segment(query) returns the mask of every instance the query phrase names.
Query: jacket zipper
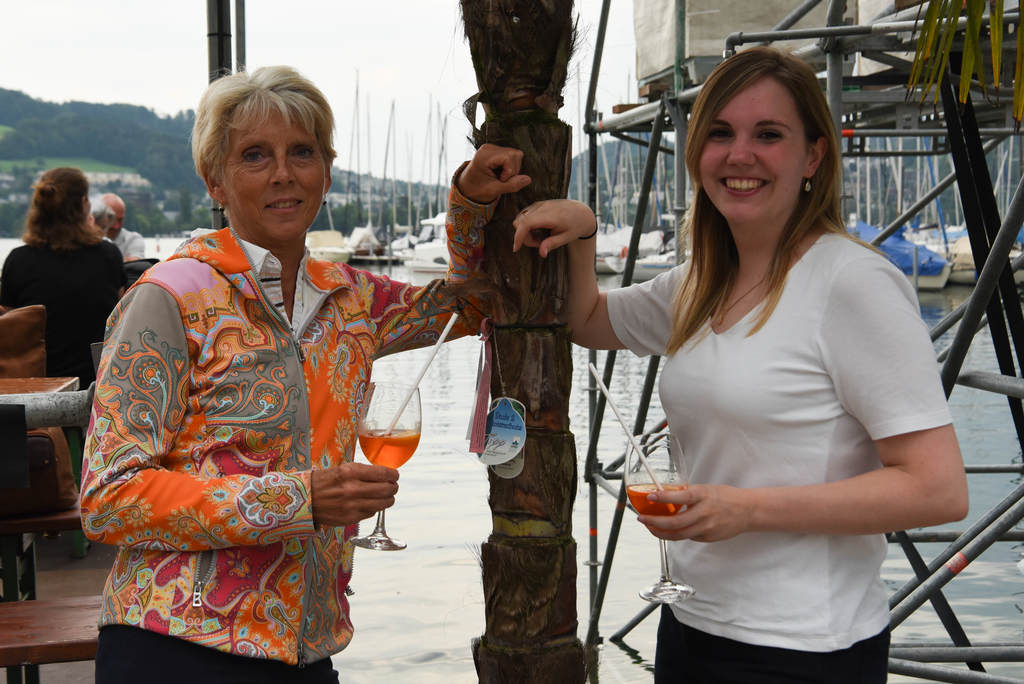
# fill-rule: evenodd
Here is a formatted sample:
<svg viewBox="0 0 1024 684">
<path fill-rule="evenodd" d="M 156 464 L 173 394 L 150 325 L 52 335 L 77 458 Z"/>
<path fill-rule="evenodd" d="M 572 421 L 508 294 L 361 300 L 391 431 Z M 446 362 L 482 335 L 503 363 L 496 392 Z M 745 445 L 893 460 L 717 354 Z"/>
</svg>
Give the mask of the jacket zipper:
<svg viewBox="0 0 1024 684">
<path fill-rule="evenodd" d="M 202 592 L 204 587 L 209 584 L 216 566 L 215 559 L 216 550 L 207 550 L 199 553 L 197 558 L 191 606 L 196 607 L 202 607 Z M 204 570 L 204 566 L 208 563 L 209 567 Z"/>
<path fill-rule="evenodd" d="M 301 342 L 297 339 L 291 326 L 282 316 L 275 307 L 269 304 L 269 298 L 256 276 L 253 281 L 266 309 L 270 310 L 277 319 L 282 328 L 296 347 L 298 357 L 300 361 L 300 371 L 304 376 L 304 365 L 306 358 Z M 304 648 L 304 640 L 308 611 L 309 589 L 309 582 L 307 582 L 303 595 L 298 644 L 298 668 L 305 668 L 306 658 Z M 311 417 L 308 397 L 304 379 L 300 386 L 307 423 L 311 429 Z M 331 293 L 321 293 L 316 305 L 317 310 Z M 313 558 L 313 573 L 310 578 L 315 581 L 316 565 L 315 558 L 309 553 L 307 548 L 307 556 Z M 251 266 L 252 261 L 245 247 L 238 242 Z M 311 539 L 307 543 L 307 547 L 314 543 Z M 346 595 L 350 595 L 348 587 L 346 587 Z"/>
</svg>

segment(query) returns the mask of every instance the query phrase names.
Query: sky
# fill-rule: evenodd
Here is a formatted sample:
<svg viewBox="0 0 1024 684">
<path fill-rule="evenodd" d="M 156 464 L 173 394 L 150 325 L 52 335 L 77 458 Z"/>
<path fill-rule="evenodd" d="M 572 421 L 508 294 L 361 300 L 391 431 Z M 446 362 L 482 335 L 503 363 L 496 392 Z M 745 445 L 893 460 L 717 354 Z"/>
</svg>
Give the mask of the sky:
<svg viewBox="0 0 1024 684">
<path fill-rule="evenodd" d="M 473 150 L 466 140 L 470 128 L 461 112 L 461 103 L 477 91 L 457 0 L 292 0 L 288 3 L 250 0 L 246 2 L 246 55 L 249 68 L 279 64 L 293 65 L 320 87 L 332 105 L 336 120 L 337 167 L 356 168 L 352 146 L 353 112 L 357 72 L 360 92 L 361 170 L 366 173 L 368 153 L 373 175 L 382 175 L 390 107 L 395 101 L 398 179 L 433 180 L 438 175 L 437 132 L 433 141 L 434 157 L 427 163 L 428 112 L 433 101 L 436 132 L 438 104 L 449 125 L 446 179 Z M 207 83 L 206 0 L 91 0 L 36 0 L 32 2 L 4 3 L 5 35 L 0 44 L 0 87 L 22 91 L 33 97 L 53 102 L 78 101 L 138 104 L 165 115 L 195 107 Z M 613 104 L 636 101 L 632 0 L 612 0 L 597 97 L 598 109 L 609 113 Z M 577 0 L 580 35 L 560 116 L 576 129 L 586 98 L 602 1 Z"/>
</svg>

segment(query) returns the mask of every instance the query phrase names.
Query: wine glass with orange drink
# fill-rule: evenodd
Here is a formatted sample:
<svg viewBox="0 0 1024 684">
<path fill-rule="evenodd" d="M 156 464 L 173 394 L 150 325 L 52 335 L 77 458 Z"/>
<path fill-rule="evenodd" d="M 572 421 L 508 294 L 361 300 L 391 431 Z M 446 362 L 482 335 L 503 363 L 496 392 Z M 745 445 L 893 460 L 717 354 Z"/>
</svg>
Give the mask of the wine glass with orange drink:
<svg viewBox="0 0 1024 684">
<path fill-rule="evenodd" d="M 368 384 L 365 397 L 357 419 L 358 440 L 363 453 L 371 464 L 397 469 L 409 460 L 417 448 L 421 434 L 421 414 L 419 390 L 409 385 L 373 382 Z M 376 550 L 401 550 L 407 547 L 406 543 L 389 537 L 385 529 L 385 513 L 382 509 L 378 514 L 374 531 L 367 536 L 354 538 L 352 542 L 358 547 Z"/>
<path fill-rule="evenodd" d="M 644 454 L 650 467 L 650 472 L 633 448 L 629 448 L 625 474 L 627 495 L 632 506 L 642 515 L 666 516 L 678 513 L 679 505 L 649 501 L 647 497 L 658 488 L 651 476 L 651 471 L 664 490 L 680 490 L 688 487 L 688 474 L 681 447 L 676 436 L 663 434 L 650 442 L 644 448 Z M 659 539 L 661 566 L 661 581 L 639 591 L 639 595 L 646 600 L 655 603 L 674 603 L 687 599 L 695 593 L 694 587 L 674 581 L 671 577 L 668 565 L 666 541 Z"/>
</svg>

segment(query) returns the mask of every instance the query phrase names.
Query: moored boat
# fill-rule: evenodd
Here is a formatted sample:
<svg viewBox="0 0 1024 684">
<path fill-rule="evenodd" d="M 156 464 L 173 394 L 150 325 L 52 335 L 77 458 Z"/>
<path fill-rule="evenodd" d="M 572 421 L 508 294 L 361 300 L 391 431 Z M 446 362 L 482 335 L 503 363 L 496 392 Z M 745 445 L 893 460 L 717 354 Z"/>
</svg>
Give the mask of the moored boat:
<svg viewBox="0 0 1024 684">
<path fill-rule="evenodd" d="M 942 255 L 926 247 L 911 242 L 904 237 L 905 226 L 900 228 L 877 247 L 909 278 L 914 279 L 914 271 L 915 249 L 917 257 L 917 288 L 924 291 L 934 291 L 943 289 L 949 280 L 952 269 L 951 263 Z M 857 221 L 856 229 L 861 239 L 869 242 L 880 234 L 881 230 L 862 221 Z"/>
<path fill-rule="evenodd" d="M 354 251 L 347 245 L 345 237 L 339 232 L 335 230 L 308 231 L 306 238 L 306 245 L 313 258 L 326 260 L 338 263 L 348 263 Z"/>
</svg>

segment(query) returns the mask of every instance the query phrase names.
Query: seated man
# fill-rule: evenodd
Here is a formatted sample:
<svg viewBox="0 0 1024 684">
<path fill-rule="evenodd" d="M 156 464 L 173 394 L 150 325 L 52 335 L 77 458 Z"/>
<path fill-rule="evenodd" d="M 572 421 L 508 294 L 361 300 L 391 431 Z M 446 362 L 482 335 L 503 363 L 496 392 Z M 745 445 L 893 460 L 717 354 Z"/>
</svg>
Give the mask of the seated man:
<svg viewBox="0 0 1024 684">
<path fill-rule="evenodd" d="M 145 258 L 145 247 L 142 235 L 123 228 L 125 212 L 125 203 L 117 194 L 107 193 L 102 198 L 105 204 L 113 211 L 114 217 L 106 232 L 106 236 L 118 247 L 122 254 L 125 263 Z"/>
</svg>

